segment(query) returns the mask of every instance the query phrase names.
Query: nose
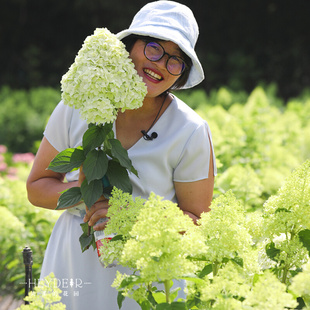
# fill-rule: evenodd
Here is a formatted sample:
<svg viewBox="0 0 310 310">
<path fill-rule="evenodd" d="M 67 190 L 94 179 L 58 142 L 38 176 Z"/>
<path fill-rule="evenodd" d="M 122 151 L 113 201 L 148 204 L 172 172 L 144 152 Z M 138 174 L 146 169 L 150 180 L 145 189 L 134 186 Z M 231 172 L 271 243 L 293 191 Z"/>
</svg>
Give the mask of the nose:
<svg viewBox="0 0 310 310">
<path fill-rule="evenodd" d="M 159 67 L 165 69 L 167 69 L 166 66 L 168 59 L 169 55 L 166 53 L 165 53 L 160 60 L 156 61 L 155 64 Z"/>
</svg>

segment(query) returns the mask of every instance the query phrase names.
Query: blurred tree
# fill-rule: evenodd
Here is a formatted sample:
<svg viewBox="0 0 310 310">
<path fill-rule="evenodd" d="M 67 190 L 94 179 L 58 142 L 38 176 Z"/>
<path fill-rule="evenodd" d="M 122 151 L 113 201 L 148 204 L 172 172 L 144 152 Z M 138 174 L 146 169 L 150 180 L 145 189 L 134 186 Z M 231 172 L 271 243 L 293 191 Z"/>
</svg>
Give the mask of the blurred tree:
<svg viewBox="0 0 310 310">
<path fill-rule="evenodd" d="M 259 83 L 276 82 L 279 88 L 279 95 L 285 98 L 297 95 L 304 88 L 310 85 L 310 20 L 308 16 L 310 9 L 310 0 L 208 0 L 203 2 L 199 0 L 178 0 L 193 9 L 200 26 L 200 36 L 197 46 L 197 52 L 205 68 L 206 80 L 199 86 L 207 90 L 226 85 L 236 90 L 241 89 L 250 91 Z M 59 87 L 60 78 L 67 70 L 87 35 L 91 35 L 96 27 L 108 27 L 114 34 L 129 26 L 132 18 L 139 8 L 150 1 L 144 0 L 116 0 L 112 1 L 100 0 L 76 0 L 72 1 L 52 0 L 2 0 L 0 14 L 1 21 L 0 32 L 1 55 L 0 60 L 0 85 L 8 85 L 14 88 L 27 88 L 39 86 L 48 86 Z"/>
</svg>

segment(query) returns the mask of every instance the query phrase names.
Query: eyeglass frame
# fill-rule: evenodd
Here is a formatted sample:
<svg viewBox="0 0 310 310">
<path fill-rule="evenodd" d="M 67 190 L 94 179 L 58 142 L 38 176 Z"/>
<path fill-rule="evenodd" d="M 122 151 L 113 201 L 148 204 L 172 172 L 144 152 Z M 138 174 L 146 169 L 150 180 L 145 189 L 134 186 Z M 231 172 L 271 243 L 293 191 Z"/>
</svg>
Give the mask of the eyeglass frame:
<svg viewBox="0 0 310 310">
<path fill-rule="evenodd" d="M 179 76 L 183 74 L 187 66 L 185 61 L 182 57 L 174 55 L 171 55 L 165 51 L 164 47 L 158 42 L 154 41 L 145 41 L 144 54 L 147 59 L 153 62 L 155 62 L 160 61 L 166 54 L 168 57 L 168 58 L 166 62 L 166 68 L 169 73 L 174 76 Z M 162 56 L 158 59 L 157 60 L 153 60 L 147 57 L 146 52 L 147 45 L 151 43 L 154 43 L 158 45 L 162 48 L 163 52 Z M 173 57 L 181 60 L 183 63 L 182 71 L 178 74 L 174 74 L 169 71 L 168 67 L 168 63 L 171 58 L 173 58 Z"/>
</svg>

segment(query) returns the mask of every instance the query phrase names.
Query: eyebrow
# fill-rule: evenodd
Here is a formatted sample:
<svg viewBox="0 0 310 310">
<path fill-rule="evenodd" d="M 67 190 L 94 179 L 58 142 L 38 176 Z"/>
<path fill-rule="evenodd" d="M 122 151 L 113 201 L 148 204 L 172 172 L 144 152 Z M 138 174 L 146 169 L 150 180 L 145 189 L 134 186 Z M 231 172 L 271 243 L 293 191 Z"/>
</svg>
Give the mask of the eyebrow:
<svg viewBox="0 0 310 310">
<path fill-rule="evenodd" d="M 184 58 L 184 56 L 185 54 L 175 42 L 171 41 L 163 40 L 159 39 L 155 39 L 155 37 L 153 41 L 158 42 L 156 43 L 165 42 L 174 42 L 172 43 L 176 44 L 176 52 L 179 52 L 180 55 L 171 54 L 173 55 L 171 56 L 177 56 L 182 58 L 183 60 Z"/>
</svg>

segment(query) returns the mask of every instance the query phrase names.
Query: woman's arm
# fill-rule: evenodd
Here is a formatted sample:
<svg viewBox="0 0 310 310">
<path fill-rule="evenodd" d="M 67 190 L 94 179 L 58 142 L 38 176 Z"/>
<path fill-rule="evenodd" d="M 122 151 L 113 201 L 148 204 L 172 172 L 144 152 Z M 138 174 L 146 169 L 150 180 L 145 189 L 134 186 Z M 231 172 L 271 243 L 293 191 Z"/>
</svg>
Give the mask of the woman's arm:
<svg viewBox="0 0 310 310">
<path fill-rule="evenodd" d="M 48 167 L 53 158 L 59 153 L 48 141 L 45 137 L 42 140 L 34 161 L 33 166 L 27 181 L 27 185 L 28 199 L 33 205 L 49 209 L 55 209 L 57 205 L 57 202 L 61 192 L 71 187 L 78 186 L 78 181 L 68 183 L 64 183 L 64 174 L 54 172 L 50 170 L 47 170 Z"/>
<path fill-rule="evenodd" d="M 179 207 L 183 212 L 191 217 L 196 224 L 197 219 L 199 219 L 202 212 L 206 212 L 210 211 L 210 207 L 213 195 L 214 183 L 214 170 L 213 157 L 211 153 L 210 160 L 208 177 L 209 178 L 193 182 L 175 182 L 174 184 Z"/>
</svg>

